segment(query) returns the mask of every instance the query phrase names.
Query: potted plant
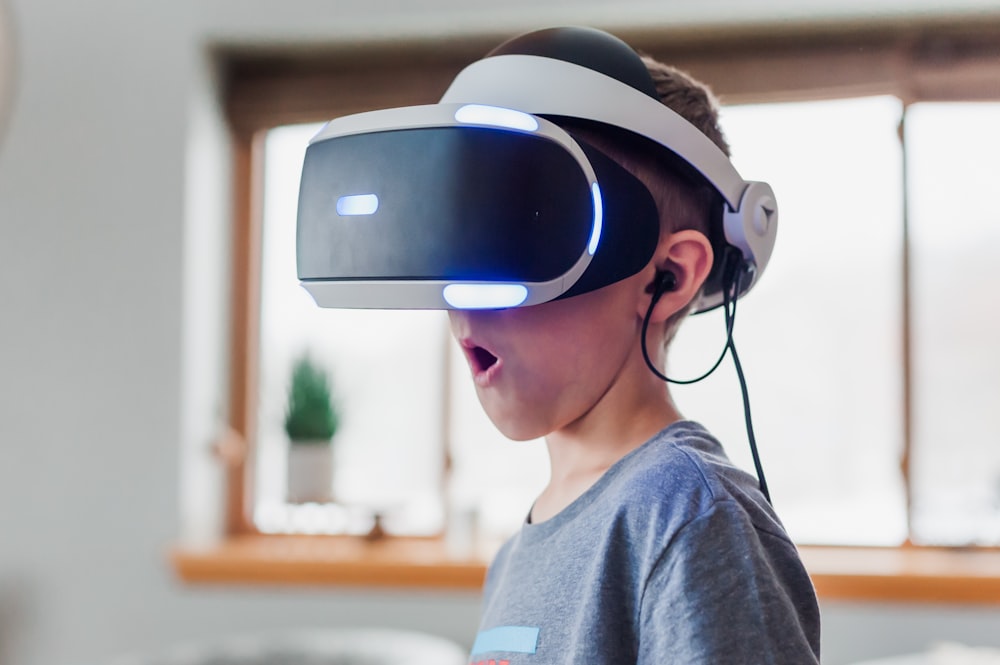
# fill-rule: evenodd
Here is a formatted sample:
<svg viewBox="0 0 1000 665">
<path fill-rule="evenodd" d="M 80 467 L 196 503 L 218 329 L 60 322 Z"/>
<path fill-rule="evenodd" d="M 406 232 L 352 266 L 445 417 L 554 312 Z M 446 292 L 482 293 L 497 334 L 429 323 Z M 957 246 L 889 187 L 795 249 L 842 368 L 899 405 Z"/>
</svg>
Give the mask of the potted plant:
<svg viewBox="0 0 1000 665">
<path fill-rule="evenodd" d="M 333 439 L 339 426 L 339 415 L 331 394 L 331 383 L 329 373 L 305 353 L 297 359 L 294 365 L 288 395 L 284 426 L 289 442 L 287 501 L 292 503 L 325 502 L 331 499 Z"/>
</svg>

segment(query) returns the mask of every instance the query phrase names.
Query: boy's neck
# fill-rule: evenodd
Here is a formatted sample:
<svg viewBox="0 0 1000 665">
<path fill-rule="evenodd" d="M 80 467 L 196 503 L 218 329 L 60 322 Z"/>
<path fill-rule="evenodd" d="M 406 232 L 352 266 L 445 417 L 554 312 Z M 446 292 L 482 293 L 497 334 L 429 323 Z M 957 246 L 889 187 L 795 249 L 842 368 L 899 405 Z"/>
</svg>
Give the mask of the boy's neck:
<svg viewBox="0 0 1000 665">
<path fill-rule="evenodd" d="M 648 398 L 628 409 L 622 409 L 612 404 L 603 404 L 580 420 L 545 437 L 550 460 L 550 481 L 532 508 L 531 521 L 538 524 L 560 512 L 590 488 L 607 470 L 628 453 L 639 447 L 668 425 L 682 418 L 661 383 L 656 398 Z"/>
</svg>

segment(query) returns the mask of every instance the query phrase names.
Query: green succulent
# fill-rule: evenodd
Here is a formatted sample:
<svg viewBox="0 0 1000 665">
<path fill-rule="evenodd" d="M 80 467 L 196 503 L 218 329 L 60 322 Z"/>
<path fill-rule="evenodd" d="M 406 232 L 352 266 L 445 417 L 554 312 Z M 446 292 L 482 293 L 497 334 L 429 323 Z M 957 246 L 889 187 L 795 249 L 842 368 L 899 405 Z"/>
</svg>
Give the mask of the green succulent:
<svg viewBox="0 0 1000 665">
<path fill-rule="evenodd" d="M 294 443 L 327 443 L 332 439 L 339 425 L 339 416 L 331 395 L 331 384 L 328 372 L 314 361 L 309 355 L 305 354 L 298 359 L 294 366 L 288 396 L 284 426 L 289 439 Z"/>
</svg>

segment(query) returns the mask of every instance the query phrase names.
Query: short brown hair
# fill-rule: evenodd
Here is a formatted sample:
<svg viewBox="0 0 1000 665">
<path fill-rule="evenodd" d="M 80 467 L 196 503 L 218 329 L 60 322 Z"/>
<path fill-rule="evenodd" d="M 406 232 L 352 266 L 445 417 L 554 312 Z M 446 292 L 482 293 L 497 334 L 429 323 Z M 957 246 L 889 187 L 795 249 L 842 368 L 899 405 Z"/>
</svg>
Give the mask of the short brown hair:
<svg viewBox="0 0 1000 665">
<path fill-rule="evenodd" d="M 679 158 L 664 158 L 664 151 L 639 136 L 589 123 L 568 121 L 563 123 L 569 131 L 580 133 L 582 138 L 610 156 L 641 181 L 652 194 L 659 212 L 661 233 L 670 233 L 684 229 L 693 229 L 704 233 L 715 248 L 720 245 L 722 200 L 717 191 L 689 165 Z M 658 97 L 662 103 L 696 127 L 728 156 L 730 149 L 719 123 L 719 103 L 709 88 L 686 73 L 643 54 L 642 59 L 653 81 Z M 673 315 L 667 322 L 664 345 L 671 341 L 680 323 L 692 309 L 693 301 L 686 308 Z"/>
</svg>

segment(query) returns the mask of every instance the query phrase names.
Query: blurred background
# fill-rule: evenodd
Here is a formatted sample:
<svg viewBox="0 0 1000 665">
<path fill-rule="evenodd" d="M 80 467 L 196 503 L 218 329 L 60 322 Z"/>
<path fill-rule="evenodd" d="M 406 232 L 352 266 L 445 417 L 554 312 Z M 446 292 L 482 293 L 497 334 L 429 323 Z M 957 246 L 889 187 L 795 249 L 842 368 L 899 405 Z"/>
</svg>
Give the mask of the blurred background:
<svg viewBox="0 0 1000 665">
<path fill-rule="evenodd" d="M 468 648 L 476 633 L 479 593 L 467 589 L 188 583 L 181 581 L 169 555 L 177 545 L 205 546 L 241 529 L 261 533 L 367 533 L 377 512 L 391 533 L 434 536 L 464 514 L 495 539 L 515 528 L 546 474 L 538 443 L 511 450 L 488 431 L 454 362 L 439 318 L 353 319 L 313 312 L 288 274 L 297 172 L 303 145 L 327 110 L 433 101 L 454 62 L 476 58 L 508 35 L 554 24 L 592 25 L 637 38 L 652 51 L 680 48 L 696 61 L 730 34 L 765 49 L 771 33 L 792 45 L 796 34 L 887 35 L 1000 25 L 998 0 L 675 0 L 671 2 L 558 0 L 368 0 L 175 0 L 171 2 L 0 0 L 0 665 L 91 665 L 234 634 L 304 628 L 380 627 L 427 633 Z M 772 486 L 791 532 L 801 544 L 959 547 L 1000 546 L 1000 431 L 993 421 L 1000 398 L 996 275 L 989 250 L 1000 226 L 994 202 L 1000 92 L 993 76 L 972 109 L 862 88 L 841 99 L 782 97 L 772 71 L 760 96 L 720 74 L 727 127 L 742 174 L 784 187 L 782 238 L 770 278 L 747 300 L 745 356 L 757 418 L 771 446 Z M 1000 602 L 908 602 L 876 596 L 868 599 L 822 598 L 824 662 L 834 665 L 921 651 L 940 641 L 1000 648 Z M 308 350 L 331 369 L 335 397 L 347 413 L 336 442 L 335 499 L 303 507 L 286 500 L 284 398 L 294 357 Z M 678 398 L 685 409 L 724 435 L 737 461 L 747 463 L 735 377 L 725 373 Z M 698 322 L 677 341 L 686 351 L 671 369 L 681 376 L 697 374 L 718 345 L 721 324 Z M 428 81 L 384 74 L 408 44 L 427 61 Z M 259 218 L 258 236 L 234 238 L 233 218 Z M 383 77 L 377 86 L 350 77 L 370 63 Z M 954 56 L 945 40 L 918 53 Z M 235 452 L 218 452 L 235 425 Z M 249 245 L 258 267 L 240 269 Z M 242 478 L 234 509 L 233 464 Z M 784 361 L 792 375 L 767 370 Z M 978 88 L 975 72 L 959 88 Z"/>
</svg>

